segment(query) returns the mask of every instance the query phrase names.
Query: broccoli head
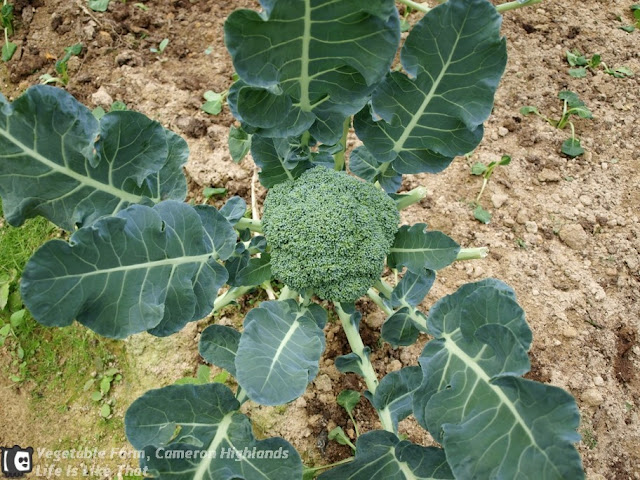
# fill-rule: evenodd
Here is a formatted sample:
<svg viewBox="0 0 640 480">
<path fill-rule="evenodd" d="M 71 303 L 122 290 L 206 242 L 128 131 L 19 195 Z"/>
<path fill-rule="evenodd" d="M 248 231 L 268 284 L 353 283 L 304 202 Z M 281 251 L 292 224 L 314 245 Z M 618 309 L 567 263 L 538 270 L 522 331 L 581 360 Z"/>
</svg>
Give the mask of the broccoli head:
<svg viewBox="0 0 640 480">
<path fill-rule="evenodd" d="M 343 172 L 339 172 L 322 167 L 316 167 L 305 172 L 297 179 L 281 183 L 271 188 L 264 203 L 263 226 L 266 238 L 271 248 L 271 266 L 274 277 L 296 290 L 303 291 L 310 289 L 320 298 L 343 302 L 354 301 L 365 293 L 382 274 L 384 262 L 398 229 L 399 215 L 395 202 L 381 190 L 372 184 L 363 182 Z"/>
</svg>

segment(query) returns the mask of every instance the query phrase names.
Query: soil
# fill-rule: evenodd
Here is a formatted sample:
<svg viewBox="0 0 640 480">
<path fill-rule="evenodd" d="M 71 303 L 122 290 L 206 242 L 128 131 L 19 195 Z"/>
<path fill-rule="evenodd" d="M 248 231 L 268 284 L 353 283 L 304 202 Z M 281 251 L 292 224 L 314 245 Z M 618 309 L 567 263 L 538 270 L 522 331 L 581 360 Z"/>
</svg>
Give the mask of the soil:
<svg viewBox="0 0 640 480">
<path fill-rule="evenodd" d="M 617 27 L 632 22 L 629 0 L 546 1 L 542 4 L 504 14 L 504 33 L 508 39 L 509 61 L 482 144 L 470 158 L 459 158 L 443 174 L 406 177 L 402 190 L 425 184 L 430 195 L 403 213 L 405 223 L 424 222 L 447 233 L 464 246 L 489 246 L 490 254 L 486 260 L 460 263 L 440 272 L 435 285 L 422 306 L 424 312 L 437 299 L 469 281 L 496 276 L 514 287 L 534 334 L 529 378 L 566 388 L 576 397 L 582 415 L 579 450 L 589 479 L 640 479 L 640 174 L 640 100 L 640 31 L 627 33 Z M 234 7 L 258 7 L 255 1 L 220 2 L 196 0 L 147 1 L 145 11 L 130 2 L 111 2 L 107 13 L 90 12 L 81 0 L 20 1 L 16 2 L 18 52 L 12 61 L 0 67 L 1 92 L 11 100 L 52 70 L 66 47 L 81 41 L 85 47 L 80 57 L 71 60 L 68 90 L 91 108 L 120 100 L 185 136 L 192 152 L 186 169 L 190 182 L 190 197 L 201 201 L 203 187 L 221 186 L 249 201 L 253 165 L 248 159 L 238 166 L 231 161 L 226 144 L 227 128 L 235 122 L 226 107 L 219 116 L 209 116 L 200 110 L 205 90 L 223 91 L 230 85 L 233 69 L 223 43 L 223 21 Z M 327 432 L 338 424 L 353 438 L 353 425 L 334 398 L 344 388 L 364 390 L 363 382 L 354 375 L 339 375 L 332 361 L 349 349 L 337 323 L 329 323 L 320 373 L 304 396 L 283 408 L 247 407 L 259 435 L 281 435 L 293 443 L 309 463 L 328 463 L 348 456 L 350 449 L 327 440 Z M 197 335 L 211 320 L 204 320 L 163 341 L 138 335 L 125 343 L 133 371 L 119 389 L 123 407 L 148 388 L 162 386 L 197 370 Z M 78 424 L 77 416 L 48 416 L 46 428 L 32 428 L 38 417 L 27 392 L 8 386 L 4 374 L 0 379 L 0 402 L 4 414 L 18 420 L 0 431 L 2 444 L 27 443 L 54 448 L 61 431 Z M 576 133 L 587 153 L 572 160 L 559 152 L 571 132 L 557 130 L 535 116 L 523 117 L 518 108 L 533 104 L 547 116 L 559 116 L 562 107 L 556 93 L 565 88 L 575 91 L 593 112 L 593 120 L 576 120 Z M 373 349 L 372 361 L 379 372 L 389 372 L 415 363 L 425 339 L 415 346 L 395 351 L 377 341 L 381 316 L 368 301 L 362 301 L 364 339 Z M 639 76 L 617 79 L 600 69 L 579 80 L 569 76 L 564 51 L 575 49 L 588 54 L 599 53 L 609 67 L 627 66 Z M 480 202 L 494 215 L 488 226 L 475 221 L 470 206 L 479 190 L 481 179 L 470 175 L 470 164 L 498 160 L 503 153 L 512 156 L 512 164 L 496 170 Z M 362 432 L 379 425 L 373 410 L 363 399 L 354 412 Z M 426 445 L 433 440 L 411 419 L 401 422 L 401 432 Z M 238 308 L 226 310 L 219 322 L 241 324 Z M 162 55 L 150 52 L 166 37 L 171 41 Z"/>
</svg>

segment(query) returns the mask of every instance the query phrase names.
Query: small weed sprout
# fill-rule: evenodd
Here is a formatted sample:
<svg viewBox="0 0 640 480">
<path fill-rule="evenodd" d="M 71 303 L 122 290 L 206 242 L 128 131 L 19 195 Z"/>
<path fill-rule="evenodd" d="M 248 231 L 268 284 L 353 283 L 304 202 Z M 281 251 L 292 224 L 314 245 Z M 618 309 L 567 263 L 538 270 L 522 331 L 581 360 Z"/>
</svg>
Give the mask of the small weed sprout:
<svg viewBox="0 0 640 480">
<path fill-rule="evenodd" d="M 480 190 L 473 204 L 474 210 L 474 217 L 479 221 L 486 224 L 490 223 L 491 214 L 481 206 L 480 201 L 482 195 L 493 173 L 494 169 L 498 166 L 504 166 L 509 165 L 511 161 L 511 157 L 507 155 L 503 155 L 499 161 L 490 162 L 488 165 L 478 162 L 474 163 L 471 168 L 471 175 L 482 176 L 483 182 Z"/>
<path fill-rule="evenodd" d="M 563 108 L 561 117 L 557 120 L 551 119 L 542 115 L 536 106 L 525 106 L 520 109 L 520 113 L 523 115 L 535 114 L 556 128 L 563 129 L 568 125 L 571 130 L 571 137 L 563 142 L 561 150 L 566 156 L 575 157 L 582 155 L 584 152 L 579 139 L 575 136 L 575 127 L 570 117 L 575 116 L 585 119 L 589 119 L 593 118 L 592 113 L 580 99 L 576 93 L 567 90 L 563 90 L 558 94 L 558 98 L 563 101 Z"/>
<path fill-rule="evenodd" d="M 150 50 L 153 53 L 155 53 L 159 55 L 162 55 L 166 49 L 170 42 L 168 38 L 165 38 L 159 43 L 157 47 L 151 47 Z"/>
<path fill-rule="evenodd" d="M 79 56 L 83 48 L 83 43 L 78 43 L 66 48 L 64 56 L 55 63 L 55 70 L 58 76 L 54 77 L 49 74 L 45 74 L 40 77 L 40 82 L 43 84 L 48 84 L 57 83 L 66 86 L 70 79 L 68 69 L 68 62 L 72 56 Z"/>
</svg>

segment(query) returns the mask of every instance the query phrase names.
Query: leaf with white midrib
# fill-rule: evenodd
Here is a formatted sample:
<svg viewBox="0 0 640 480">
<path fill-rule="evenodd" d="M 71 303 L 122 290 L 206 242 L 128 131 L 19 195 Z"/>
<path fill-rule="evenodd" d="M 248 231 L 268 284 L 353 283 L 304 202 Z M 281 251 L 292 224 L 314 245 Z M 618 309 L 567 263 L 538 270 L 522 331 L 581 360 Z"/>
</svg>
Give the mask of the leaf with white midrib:
<svg viewBox="0 0 640 480">
<path fill-rule="evenodd" d="M 437 172 L 447 167 L 453 158 L 473 150 L 481 140 L 483 132 L 482 124 L 490 114 L 496 88 L 504 70 L 507 56 L 505 39 L 500 37 L 501 17 L 488 0 L 451 0 L 434 8 L 413 27 L 401 51 L 401 62 L 408 76 L 401 72 L 390 72 L 372 94 L 371 109 L 362 110 L 356 117 L 354 124 L 358 136 L 379 162 L 390 162 L 396 172 L 402 173 Z"/>
<path fill-rule="evenodd" d="M 442 449 L 417 445 L 405 440 L 401 441 L 391 432 L 376 430 L 361 435 L 356 442 L 356 455 L 354 460 L 349 463 L 332 468 L 319 476 L 317 480 L 450 480 L 455 479 L 448 466 Z"/>
<path fill-rule="evenodd" d="M 76 320 L 104 336 L 121 338 L 146 330 L 153 334 L 163 336 L 179 330 L 188 322 L 202 318 L 212 311 L 216 293 L 227 279 L 227 271 L 216 261 L 218 253 L 231 254 L 236 236 L 234 229 L 215 208 L 207 206 L 192 207 L 182 202 L 166 201 L 152 207 L 135 205 L 123 210 L 113 217 L 107 217 L 77 231 L 71 237 L 69 243 L 59 240 L 49 241 L 33 255 L 25 267 L 21 283 L 21 291 L 25 304 L 39 323 L 54 326 L 65 326 Z"/>
<path fill-rule="evenodd" d="M 102 216 L 113 214 L 133 203 L 153 204 L 166 199 L 183 200 L 186 193 L 186 181 L 181 169 L 188 156 L 187 142 L 138 112 L 120 111 L 109 113 L 98 122 L 88 109 L 63 90 L 47 86 L 34 86 L 10 105 L 0 94 L 0 191 L 7 220 L 13 225 L 20 225 L 26 218 L 41 215 L 63 228 L 72 231 L 77 226 L 87 226 Z"/>
<path fill-rule="evenodd" d="M 493 279 L 463 286 L 459 291 L 440 300 L 430 311 L 428 320 L 429 330 L 437 338 L 428 343 L 419 359 L 423 372 L 423 385 L 413 393 L 415 417 L 443 446 L 453 472 L 460 478 L 485 478 L 526 479 L 533 472 L 542 480 L 573 478 L 584 478 L 580 458 L 573 445 L 579 438 L 576 432 L 579 416 L 574 398 L 562 389 L 521 378 L 530 368 L 527 352 L 531 341 L 531 335 L 514 295 L 505 285 Z"/>
<path fill-rule="evenodd" d="M 238 412 L 240 405 L 228 387 L 218 382 L 204 385 L 174 385 L 149 391 L 132 403 L 125 416 L 126 434 L 133 447 L 144 452 L 140 463 L 154 478 L 180 480 L 215 480 L 224 478 L 250 480 L 271 480 L 277 478 L 283 480 L 299 480 L 302 475 L 302 465 L 300 457 L 293 447 L 282 438 L 277 437 L 260 440 L 255 439 L 249 418 Z M 254 458 L 250 456 L 254 450 L 265 454 L 270 451 L 272 458 Z M 282 452 L 278 458 L 273 455 L 278 451 Z M 246 449 L 249 455 L 243 455 Z M 170 454 L 175 458 L 167 458 Z"/>
<path fill-rule="evenodd" d="M 318 314 L 317 308 L 311 311 L 300 307 L 294 300 L 262 302 L 261 306 L 250 311 L 245 318 L 244 327 L 235 359 L 236 375 L 238 382 L 251 400 L 264 405 L 276 405 L 286 403 L 302 395 L 319 370 L 318 362 L 325 346 L 324 334 L 320 325 L 326 321 L 326 312 L 322 312 L 322 319 Z"/>
<path fill-rule="evenodd" d="M 375 85 L 387 72 L 395 55 L 400 35 L 398 14 L 393 2 L 388 0 L 352 0 L 348 2 L 337 2 L 333 0 L 302 0 L 295 2 L 276 0 L 262 0 L 263 12 L 259 13 L 249 10 L 235 10 L 225 22 L 225 40 L 240 80 L 230 89 L 229 104 L 234 116 L 264 135 L 272 137 L 298 136 L 308 129 L 317 140 L 330 145 L 336 144 L 342 133 L 342 124 L 345 118 L 361 109 Z"/>
</svg>

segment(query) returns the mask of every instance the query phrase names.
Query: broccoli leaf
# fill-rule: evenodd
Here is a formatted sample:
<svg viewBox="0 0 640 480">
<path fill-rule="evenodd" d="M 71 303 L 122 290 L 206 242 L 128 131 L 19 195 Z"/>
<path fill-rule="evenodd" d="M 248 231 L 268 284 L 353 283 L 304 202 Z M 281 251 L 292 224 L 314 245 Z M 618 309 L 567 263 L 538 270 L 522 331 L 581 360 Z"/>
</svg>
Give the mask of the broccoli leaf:
<svg viewBox="0 0 640 480">
<path fill-rule="evenodd" d="M 428 319 L 429 328 L 435 339 L 427 344 L 419 360 L 423 373 L 423 384 L 413 393 L 415 415 L 421 425 L 428 429 L 445 450 L 448 462 L 457 478 L 527 478 L 533 472 L 542 479 L 584 478 L 580 457 L 572 444 L 580 439 L 576 432 L 579 422 L 579 413 L 574 399 L 562 389 L 521 378 L 530 368 L 527 352 L 531 342 L 531 333 L 524 319 L 524 313 L 516 301 L 513 290 L 495 279 L 465 285 L 453 294 L 443 298 L 431 308 Z"/>
<path fill-rule="evenodd" d="M 230 88 L 228 102 L 234 116 L 257 130 L 260 134 L 271 137 L 297 136 L 308 130 L 322 143 L 334 145 L 341 136 L 344 119 L 360 110 L 368 99 L 368 95 L 387 72 L 395 55 L 400 37 L 398 13 L 392 0 L 352 0 L 348 2 L 337 2 L 333 0 L 303 0 L 296 2 L 277 0 L 262 0 L 263 13 L 250 10 L 237 10 L 230 15 L 225 24 L 225 41 L 240 80 Z"/>
<path fill-rule="evenodd" d="M 245 214 L 247 210 L 247 206 L 245 201 L 241 197 L 235 196 L 229 199 L 219 210 L 221 214 L 225 217 L 230 224 L 235 225 Z"/>
<path fill-rule="evenodd" d="M 235 283 L 244 286 L 250 286 L 259 285 L 271 279 L 272 275 L 271 270 L 271 260 L 269 254 L 264 254 L 259 258 L 252 258 L 248 261 L 247 265 L 237 272 L 235 276 Z"/>
<path fill-rule="evenodd" d="M 356 458 L 351 462 L 334 468 L 319 476 L 318 480 L 445 480 L 454 479 L 442 449 L 415 445 L 408 441 L 400 441 L 393 433 L 377 430 L 363 434 L 359 437 L 356 444 Z"/>
<path fill-rule="evenodd" d="M 235 359 L 241 334 L 234 328 L 221 325 L 211 325 L 202 332 L 199 343 L 199 353 L 207 362 L 224 369 L 228 371 L 231 375 L 236 376 Z"/>
<path fill-rule="evenodd" d="M 496 89 L 506 64 L 506 43 L 499 33 L 502 18 L 488 0 L 451 0 L 431 10 L 413 27 L 401 51 L 401 62 L 409 76 L 399 72 L 391 72 L 372 94 L 371 109 L 361 111 L 356 117 L 354 123 L 357 135 L 380 162 L 390 162 L 397 173 L 438 172 L 446 168 L 454 157 L 472 151 L 479 143 L 483 134 L 483 123 L 490 114 Z"/>
<path fill-rule="evenodd" d="M 18 226 L 28 218 L 41 215 L 70 232 L 77 226 L 87 226 L 102 216 L 113 214 L 131 204 L 141 203 L 150 205 L 165 199 L 185 200 L 187 183 L 181 168 L 188 156 L 186 141 L 138 112 L 123 111 L 108 113 L 98 122 L 88 109 L 63 90 L 48 86 L 34 86 L 10 105 L 0 94 L 0 193 L 6 218 L 11 225 Z"/>
<path fill-rule="evenodd" d="M 235 362 L 238 382 L 251 400 L 264 405 L 277 405 L 286 403 L 295 399 L 304 393 L 308 384 L 317 374 L 319 367 L 318 363 L 325 346 L 324 332 L 319 326 L 315 315 L 300 307 L 294 300 L 262 302 L 260 306 L 251 310 L 246 316 L 244 322 L 244 329 L 240 340 Z"/>
<path fill-rule="evenodd" d="M 390 304 L 392 308 L 396 308 L 400 306 L 410 306 L 414 307 L 421 303 L 433 285 L 437 274 L 432 270 L 425 270 L 416 274 L 408 270 L 396 286 L 392 292 Z"/>
<path fill-rule="evenodd" d="M 390 250 L 387 262 L 390 267 L 398 269 L 405 265 L 412 273 L 421 274 L 425 269 L 438 270 L 450 265 L 457 257 L 460 246 L 448 236 L 438 231 L 427 231 L 427 224 L 420 223 L 412 226 L 403 225 L 398 231 L 393 245 Z"/>
<path fill-rule="evenodd" d="M 302 463 L 299 455 L 291 445 L 282 438 L 276 437 L 260 440 L 255 439 L 249 418 L 237 411 L 241 407 L 229 388 L 220 383 L 211 383 L 203 385 L 174 385 L 149 391 L 135 401 L 128 409 L 125 418 L 126 434 L 133 447 L 145 453 L 141 459 L 141 468 L 148 467 L 148 473 L 156 478 L 169 478 L 180 480 L 234 478 L 246 480 L 277 478 L 283 480 L 299 480 L 302 476 Z"/>
<path fill-rule="evenodd" d="M 270 188 L 287 180 L 297 178 L 305 171 L 313 167 L 308 152 L 306 156 L 300 156 L 300 151 L 296 152 L 295 147 L 291 145 L 288 139 L 275 139 L 254 135 L 252 138 L 251 150 L 252 156 L 255 162 L 260 168 L 259 179 L 264 187 Z"/>
<path fill-rule="evenodd" d="M 387 410 L 393 422 L 394 429 L 397 429 L 399 422 L 413 413 L 413 393 L 420 385 L 422 381 L 422 372 L 419 366 L 410 366 L 390 373 L 383 377 L 373 395 L 369 391 L 365 391 L 365 395 L 380 414 L 384 416 Z"/>
<path fill-rule="evenodd" d="M 363 146 L 359 146 L 350 153 L 349 160 L 349 167 L 351 172 L 367 181 L 372 183 L 379 182 L 383 189 L 388 193 L 396 192 L 400 188 L 403 176 L 394 170 L 392 165 L 379 162 L 372 153 Z"/>
<path fill-rule="evenodd" d="M 100 219 L 90 227 L 80 229 L 71 236 L 69 243 L 61 240 L 50 240 L 34 254 L 26 265 L 21 284 L 21 291 L 25 304 L 40 323 L 49 326 L 67 326 L 75 319 L 103 336 L 121 338 L 146 330 L 155 335 L 164 336 L 178 331 L 188 322 L 203 318 L 211 312 L 216 291 L 227 281 L 227 270 L 215 260 L 226 259 L 233 251 L 237 236 L 233 228 L 215 208 L 207 206 L 192 207 L 182 202 L 166 201 L 152 207 L 134 205 L 113 216 Z"/>
<path fill-rule="evenodd" d="M 417 339 L 421 330 L 426 332 L 426 319 L 423 314 L 408 307 L 404 307 L 391 315 L 383 324 L 381 330 L 381 335 L 384 340 L 391 344 L 394 348 L 398 346 L 407 346 L 413 344 Z"/>
</svg>

